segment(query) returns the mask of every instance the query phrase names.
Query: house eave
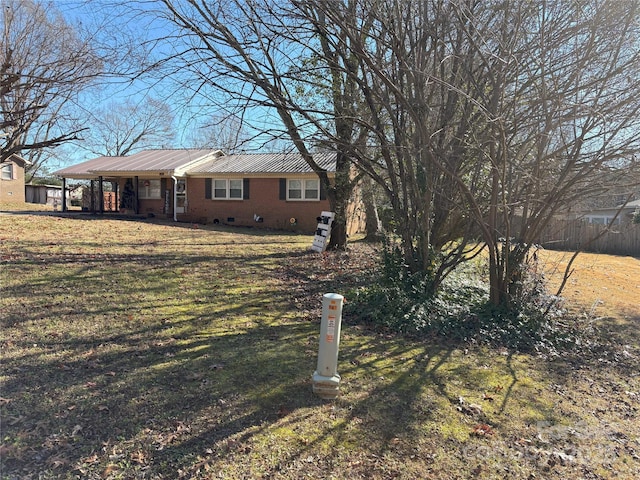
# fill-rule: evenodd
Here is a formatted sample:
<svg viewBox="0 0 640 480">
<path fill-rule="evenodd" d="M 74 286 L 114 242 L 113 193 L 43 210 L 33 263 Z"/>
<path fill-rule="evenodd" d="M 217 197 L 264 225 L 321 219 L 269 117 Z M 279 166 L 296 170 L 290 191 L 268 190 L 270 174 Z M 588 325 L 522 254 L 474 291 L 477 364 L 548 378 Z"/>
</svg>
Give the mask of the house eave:
<svg viewBox="0 0 640 480">
<path fill-rule="evenodd" d="M 142 171 L 91 171 L 97 177 L 123 178 L 130 177 L 152 178 L 157 177 L 170 177 L 174 174 L 174 170 L 146 170 Z"/>
<path fill-rule="evenodd" d="M 318 178 L 317 174 L 313 172 L 267 172 L 263 173 L 259 172 L 187 172 L 186 177 L 191 178 L 239 178 L 237 177 L 247 178 Z M 328 178 L 335 178 L 335 172 L 327 172 Z"/>
</svg>

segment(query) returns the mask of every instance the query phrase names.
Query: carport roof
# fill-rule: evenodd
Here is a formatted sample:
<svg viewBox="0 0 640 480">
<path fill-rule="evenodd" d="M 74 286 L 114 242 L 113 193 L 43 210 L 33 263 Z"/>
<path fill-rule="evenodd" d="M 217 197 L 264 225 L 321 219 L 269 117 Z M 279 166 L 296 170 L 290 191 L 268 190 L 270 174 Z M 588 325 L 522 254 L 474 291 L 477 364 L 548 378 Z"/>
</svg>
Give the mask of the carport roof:
<svg viewBox="0 0 640 480">
<path fill-rule="evenodd" d="M 223 153 L 218 150 L 210 149 L 159 149 L 143 151 L 130 156 L 102 156 L 53 172 L 58 176 L 67 178 L 86 179 L 94 179 L 100 176 L 107 177 L 120 176 L 124 174 L 141 175 L 163 173 L 169 175 L 202 161 Z"/>
<path fill-rule="evenodd" d="M 98 178 L 98 175 L 93 172 L 94 167 L 102 166 L 126 157 L 113 157 L 103 156 L 83 162 L 55 171 L 54 175 L 65 178 L 84 179 L 93 179 Z"/>
</svg>

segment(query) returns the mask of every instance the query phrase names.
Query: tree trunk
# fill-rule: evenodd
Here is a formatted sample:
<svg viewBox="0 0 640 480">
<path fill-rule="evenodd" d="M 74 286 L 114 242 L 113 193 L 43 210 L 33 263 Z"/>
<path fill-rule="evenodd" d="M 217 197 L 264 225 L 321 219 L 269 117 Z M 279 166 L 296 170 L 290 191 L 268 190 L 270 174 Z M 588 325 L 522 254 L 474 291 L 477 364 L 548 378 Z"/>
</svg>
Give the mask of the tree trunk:
<svg viewBox="0 0 640 480">
<path fill-rule="evenodd" d="M 378 214 L 376 201 L 374 193 L 374 185 L 372 180 L 368 177 L 362 180 L 362 199 L 365 212 L 365 227 L 366 235 L 365 240 L 372 242 L 381 241 L 383 234 L 383 230 L 381 221 Z"/>
</svg>

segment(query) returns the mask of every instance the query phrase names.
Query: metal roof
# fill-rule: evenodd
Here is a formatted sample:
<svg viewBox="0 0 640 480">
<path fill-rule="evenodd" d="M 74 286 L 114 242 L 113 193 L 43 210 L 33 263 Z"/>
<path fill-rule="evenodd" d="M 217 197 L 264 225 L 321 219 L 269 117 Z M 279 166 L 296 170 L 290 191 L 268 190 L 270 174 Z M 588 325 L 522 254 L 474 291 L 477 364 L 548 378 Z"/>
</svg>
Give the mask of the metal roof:
<svg viewBox="0 0 640 480">
<path fill-rule="evenodd" d="M 65 178 L 86 179 L 94 179 L 98 177 L 98 175 L 94 173 L 94 169 L 127 157 L 117 157 L 103 156 L 76 164 L 53 172 L 54 175 Z"/>
<path fill-rule="evenodd" d="M 141 173 L 150 172 L 172 172 L 177 169 L 181 168 L 190 163 L 218 153 L 220 150 L 206 149 L 163 149 L 161 150 L 146 150 L 127 157 L 116 157 L 110 162 L 106 162 L 100 165 L 94 165 L 92 169 L 93 173 L 99 173 L 112 174 L 122 172 L 136 172 Z"/>
<path fill-rule="evenodd" d="M 225 174 L 275 174 L 292 173 L 297 174 L 314 173 L 311 168 L 300 154 L 295 153 L 264 153 L 260 154 L 239 154 L 223 156 L 202 163 L 187 171 L 188 175 Z M 329 172 L 336 172 L 336 153 L 318 153 L 313 155 L 313 159 L 320 167 L 325 169 Z"/>
<path fill-rule="evenodd" d="M 171 175 L 175 173 L 179 176 L 188 175 L 204 176 L 210 174 L 303 174 L 314 173 L 300 154 L 286 153 L 222 155 L 221 150 L 205 149 L 159 149 L 143 151 L 130 156 L 103 156 L 56 171 L 54 174 L 60 177 L 82 179 L 94 179 L 100 176 L 111 177 L 124 174 L 141 175 L 161 172 Z M 336 171 L 336 153 L 319 153 L 312 156 L 320 167 L 331 173 Z"/>
<path fill-rule="evenodd" d="M 100 176 L 115 176 L 122 173 L 142 174 L 164 172 L 171 175 L 175 170 L 186 166 L 190 164 L 217 154 L 221 154 L 220 150 L 208 149 L 158 149 L 144 151 L 128 156 L 102 156 L 56 171 L 54 175 L 67 178 L 86 179 L 94 179 Z"/>
</svg>

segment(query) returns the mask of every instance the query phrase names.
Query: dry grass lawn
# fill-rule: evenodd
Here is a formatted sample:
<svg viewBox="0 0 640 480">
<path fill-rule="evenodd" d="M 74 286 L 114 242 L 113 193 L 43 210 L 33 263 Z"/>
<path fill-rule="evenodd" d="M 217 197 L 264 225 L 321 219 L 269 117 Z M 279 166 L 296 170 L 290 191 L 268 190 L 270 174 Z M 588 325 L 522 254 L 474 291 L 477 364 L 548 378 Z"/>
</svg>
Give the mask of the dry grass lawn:
<svg viewBox="0 0 640 480">
<path fill-rule="evenodd" d="M 565 293 L 585 336 L 583 349 L 553 358 L 436 340 L 420 342 L 375 332 L 344 318 L 340 353 L 341 395 L 333 402 L 322 401 L 313 395 L 310 382 L 316 360 L 321 294 L 332 290 L 341 293 L 367 280 L 375 259 L 372 247 L 356 242 L 347 253 L 320 255 L 309 252 L 310 236 L 152 221 L 129 221 L 86 216 L 0 215 L 0 351 L 0 479 L 365 479 L 640 479 L 640 259 L 586 254 L 579 256 Z M 551 272 L 559 270 L 569 254 L 543 252 L 543 265 Z"/>
</svg>

